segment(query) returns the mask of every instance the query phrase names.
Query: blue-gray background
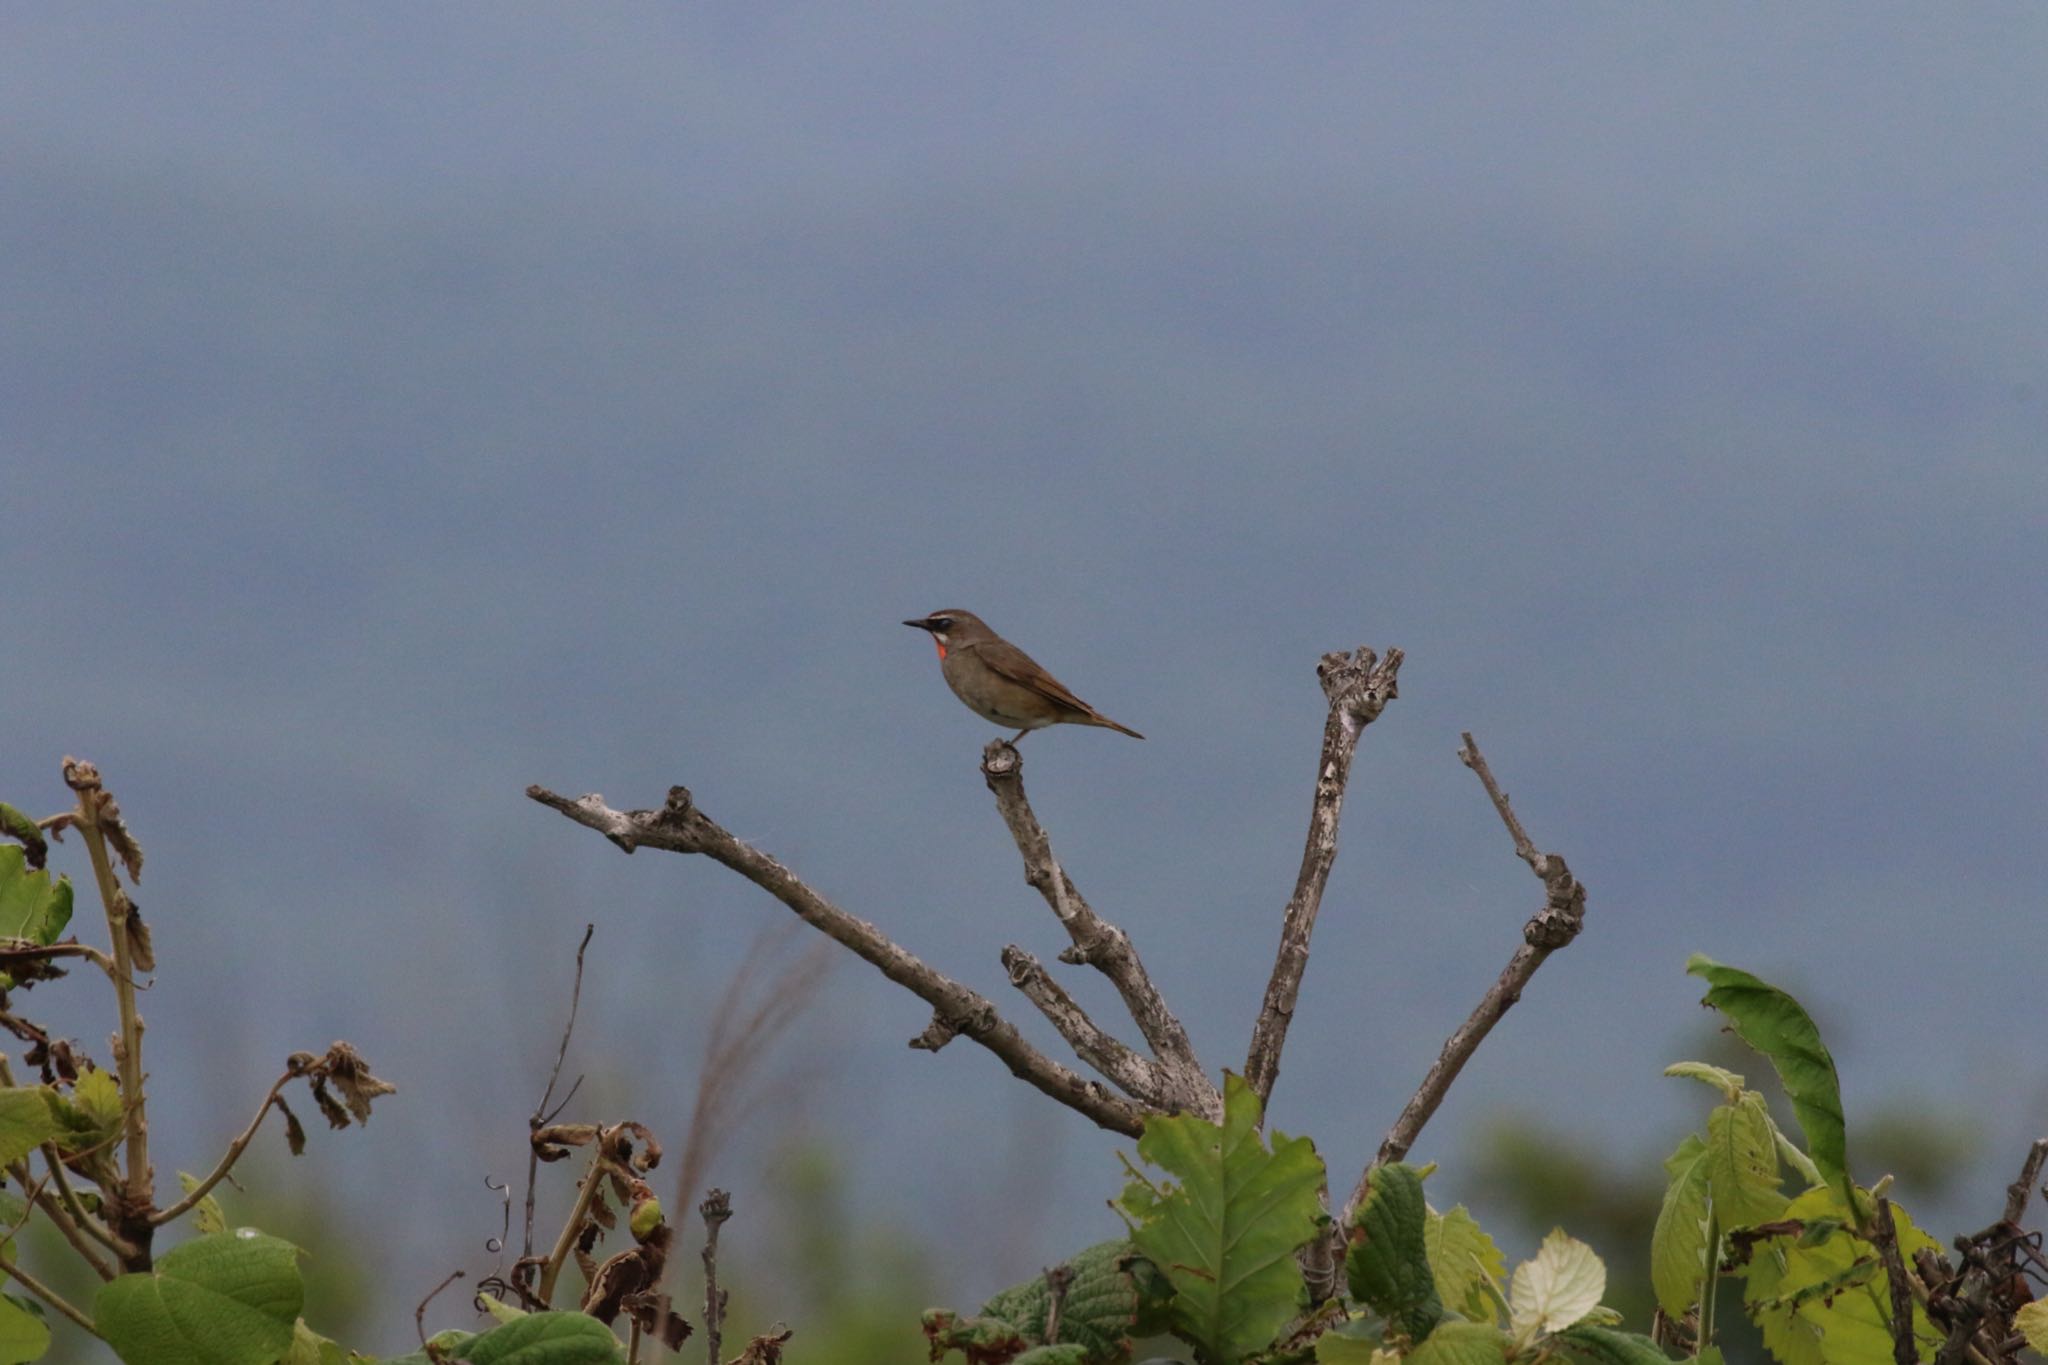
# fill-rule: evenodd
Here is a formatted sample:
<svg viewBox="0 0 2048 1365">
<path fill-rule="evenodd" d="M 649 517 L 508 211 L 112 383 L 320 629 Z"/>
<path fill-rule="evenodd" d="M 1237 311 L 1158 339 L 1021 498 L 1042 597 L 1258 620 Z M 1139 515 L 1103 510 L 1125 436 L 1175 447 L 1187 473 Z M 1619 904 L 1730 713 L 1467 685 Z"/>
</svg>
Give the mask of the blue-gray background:
<svg viewBox="0 0 2048 1365">
<path fill-rule="evenodd" d="M 1656 1072 L 1700 1041 L 1692 949 L 1795 983 L 1830 1030 L 1851 1108 L 1899 1101 L 1967 1113 L 1985 1141 L 1958 1217 L 1986 1222 L 2048 1095 L 2027 1024 L 2040 980 L 2048 314 L 2042 12 L 2032 7 L 1080 6 L 9 6 L 0 20 L 0 354 L 5 668 L 0 797 L 54 810 L 63 752 L 99 761 L 152 854 L 142 888 L 163 969 L 146 1002 L 160 1167 L 204 1168 L 288 1051 L 349 1037 L 403 1090 L 361 1135 L 320 1133 L 291 1176 L 348 1190 L 333 1216 L 382 1240 L 391 1309 L 358 1344 L 403 1346 L 414 1300 L 498 1227 L 483 1177 L 520 1174 L 524 1122 L 554 1049 L 576 933 L 598 924 L 575 1058 L 604 1105 L 679 1137 L 712 998 L 777 905 L 713 866 L 613 849 L 523 799 L 529 781 L 649 805 L 671 783 L 1056 1045 L 1001 979 L 999 945 L 1059 946 L 974 772 L 986 728 L 949 698 L 905 615 L 969 605 L 1149 740 L 1058 730 L 1025 746 L 1036 804 L 1095 904 L 1128 927 L 1212 1066 L 1239 1065 L 1297 860 L 1321 718 L 1316 655 L 1362 642 L 1408 650 L 1402 697 L 1367 737 L 1273 1118 L 1353 1173 L 1513 943 L 1538 894 L 1453 748 L 1475 730 L 1540 842 L 1567 851 L 1592 888 L 1588 928 L 1486 1046 L 1420 1146 L 1457 1198 L 1462 1137 L 1505 1104 L 1654 1166 L 1704 1098 Z M 1023 1089 L 974 1046 L 909 1053 L 925 1011 L 849 960 L 776 1063 L 795 1070 L 713 1174 L 758 1209 L 794 1134 L 840 1147 L 861 1217 L 895 1220 L 945 1255 L 938 1291 L 967 1301 L 1108 1230 L 1117 1143 Z M 33 1007 L 101 1049 L 105 1001 L 83 978 L 31 996 Z"/>
</svg>

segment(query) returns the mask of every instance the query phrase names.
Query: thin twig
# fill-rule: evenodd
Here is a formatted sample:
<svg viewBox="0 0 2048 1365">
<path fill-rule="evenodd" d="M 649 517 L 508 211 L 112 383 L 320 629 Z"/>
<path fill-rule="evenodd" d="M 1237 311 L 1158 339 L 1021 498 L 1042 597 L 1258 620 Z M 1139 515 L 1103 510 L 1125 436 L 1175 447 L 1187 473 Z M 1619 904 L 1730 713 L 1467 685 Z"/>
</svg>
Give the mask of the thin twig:
<svg viewBox="0 0 2048 1365">
<path fill-rule="evenodd" d="M 288 1068 L 271 1086 L 250 1122 L 232 1142 L 215 1168 L 172 1206 L 150 1215 L 152 1225 L 161 1226 L 169 1223 L 196 1207 L 218 1183 L 227 1177 L 253 1139 L 268 1113 L 277 1101 L 283 1086 L 302 1073 Z"/>
<path fill-rule="evenodd" d="M 1323 656 L 1317 671 L 1328 705 L 1308 832 L 1296 885 L 1285 910 L 1279 946 L 1249 1047 L 1244 1077 L 1262 1102 L 1269 1098 L 1279 1073 L 1281 1054 L 1297 1003 L 1320 903 L 1337 853 L 1337 836 L 1352 760 L 1361 734 L 1398 695 L 1398 674 L 1405 654 L 1398 648 L 1389 649 L 1384 660 L 1363 646 L 1353 653 L 1335 652 Z"/>
<path fill-rule="evenodd" d="M 1127 933 L 1095 912 L 1054 856 L 1048 836 L 1030 804 L 1023 785 L 1021 756 L 1014 746 L 1000 739 L 985 746 L 980 770 L 1023 860 L 1026 882 L 1040 893 L 1071 938 L 1072 947 L 1060 955 L 1063 961 L 1094 966 L 1112 981 L 1150 1048 L 1156 1063 L 1147 1104 L 1167 1111 L 1190 1110 L 1214 1117 L 1221 1116 L 1221 1097 L 1206 1074 L 1186 1032 L 1149 977 Z M 1118 1084 L 1129 1093 L 1137 1094 L 1119 1079 Z"/>
<path fill-rule="evenodd" d="M 594 923 L 587 923 L 576 953 L 571 1005 L 556 1059 L 543 1095 L 529 1119 L 530 1133 L 539 1130 L 557 1115 L 548 1111 L 551 1097 L 565 1059 L 578 1011 L 585 952 L 594 932 Z M 522 1259 L 531 1259 L 533 1251 L 533 1228 L 535 1216 L 538 1157 L 529 1143 L 522 1251 Z M 566 1105 L 580 1083 L 580 1078 L 562 1102 Z"/>
<path fill-rule="evenodd" d="M 94 946 L 70 940 L 49 944 L 41 944 L 21 938 L 0 938 L 0 965 L 12 960 L 32 960 L 68 957 L 81 957 L 90 961 L 113 979 L 117 970 L 113 959 Z"/>
<path fill-rule="evenodd" d="M 1913 1299 L 1899 1247 L 1891 1203 L 1887 1197 L 1879 1196 L 1876 1202 L 1876 1216 L 1873 1240 L 1879 1252 L 1887 1278 L 1890 1302 L 1890 1329 L 1893 1340 L 1895 1365 L 1917 1365 L 1917 1351 L 1914 1338 Z"/>
<path fill-rule="evenodd" d="M 7 1275 L 29 1293 L 70 1320 L 96 1338 L 103 1338 L 92 1319 L 14 1261 L 7 1265 Z"/>
<path fill-rule="evenodd" d="M 719 1365 L 723 1323 L 728 1295 L 717 1286 L 717 1248 L 720 1228 L 732 1215 L 729 1195 L 725 1190 L 713 1188 L 698 1208 L 706 1229 L 706 1239 L 701 1255 L 705 1270 L 705 1318 L 707 1358 L 710 1365 Z"/>
<path fill-rule="evenodd" d="M 7 1170 L 26 1193 L 30 1206 L 41 1209 L 47 1218 L 95 1274 L 104 1280 L 111 1280 L 120 1272 L 97 1253 L 93 1241 L 73 1219 L 60 1201 L 42 1188 L 42 1182 L 33 1176 L 27 1163 L 24 1159 L 10 1165 Z M 110 1247 L 118 1257 L 124 1254 L 120 1248 Z"/>
<path fill-rule="evenodd" d="M 424 1297 L 416 1307 L 415 1316 L 416 1333 L 422 1347 L 426 1346 L 426 1335 L 424 1331 L 424 1315 L 431 1301 L 455 1281 L 465 1278 L 465 1271 L 458 1269 L 451 1272 Z"/>
<path fill-rule="evenodd" d="M 132 1254 L 133 1248 L 122 1241 L 86 1209 L 66 1175 L 63 1157 L 53 1142 L 45 1142 L 39 1149 L 44 1157 L 53 1184 L 63 1205 L 77 1226 L 94 1240 L 120 1258 Z"/>
<path fill-rule="evenodd" d="M 1493 1027 L 1518 1000 L 1528 981 L 1552 952 L 1572 942 L 1582 927 L 1586 892 L 1559 854 L 1539 854 L 1516 818 L 1505 793 L 1500 790 L 1470 734 L 1465 733 L 1459 758 L 1477 773 L 1515 843 L 1517 854 L 1545 884 L 1545 905 L 1523 925 L 1523 943 L 1468 1018 L 1448 1039 L 1437 1059 L 1383 1141 L 1372 1165 L 1402 1160 L 1468 1060 Z M 1338 1219 L 1338 1226 L 1348 1226 L 1352 1212 L 1364 1198 L 1371 1165 L 1365 1169 Z"/>
<path fill-rule="evenodd" d="M 622 812 L 611 809 L 595 794 L 572 800 L 536 785 L 527 789 L 528 797 L 599 833 L 628 853 L 641 846 L 708 856 L 766 890 L 804 920 L 927 1002 L 933 1009 L 933 1020 L 911 1045 L 933 1051 L 963 1033 L 996 1055 L 1017 1077 L 1107 1129 L 1135 1137 L 1142 1132 L 1143 1110 L 1037 1051 L 987 998 L 937 971 L 881 934 L 875 927 L 835 905 L 774 858 L 745 844 L 696 808 L 687 789 L 674 787 L 663 810 Z"/>
</svg>

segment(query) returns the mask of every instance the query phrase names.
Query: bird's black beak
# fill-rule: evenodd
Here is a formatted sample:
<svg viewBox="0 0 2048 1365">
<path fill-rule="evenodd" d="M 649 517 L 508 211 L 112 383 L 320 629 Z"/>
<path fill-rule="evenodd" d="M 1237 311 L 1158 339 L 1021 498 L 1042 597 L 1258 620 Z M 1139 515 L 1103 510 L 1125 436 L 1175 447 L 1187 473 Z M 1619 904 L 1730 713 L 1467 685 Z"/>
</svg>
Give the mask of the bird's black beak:
<svg viewBox="0 0 2048 1365">
<path fill-rule="evenodd" d="M 911 619 L 903 621 L 902 624 L 911 627 L 930 631 L 932 627 L 928 618 L 924 619 Z"/>
</svg>

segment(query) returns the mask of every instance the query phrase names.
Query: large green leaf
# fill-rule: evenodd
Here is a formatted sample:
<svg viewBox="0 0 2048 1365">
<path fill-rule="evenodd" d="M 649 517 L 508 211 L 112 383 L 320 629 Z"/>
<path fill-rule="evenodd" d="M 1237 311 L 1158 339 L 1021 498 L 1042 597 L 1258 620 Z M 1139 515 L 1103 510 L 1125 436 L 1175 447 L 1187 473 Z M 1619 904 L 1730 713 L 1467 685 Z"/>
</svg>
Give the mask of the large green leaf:
<svg viewBox="0 0 2048 1365">
<path fill-rule="evenodd" d="M 1781 1190 L 1775 1138 L 1762 1095 L 1745 1091 L 1738 1103 L 1714 1107 L 1708 1116 L 1706 1150 L 1708 1187 L 1716 1224 L 1724 1231 L 1770 1221 L 1781 1215 L 1788 1201 Z"/>
<path fill-rule="evenodd" d="M 41 1359 L 48 1350 L 51 1340 L 49 1328 L 37 1311 L 33 1311 L 11 1296 L 0 1295 L 0 1365 L 20 1365 Z"/>
<path fill-rule="evenodd" d="M 1429 1210 L 1423 1236 L 1428 1264 L 1437 1293 L 1445 1305 L 1470 1320 L 1492 1324 L 1498 1321 L 1497 1295 L 1505 1275 L 1505 1260 L 1498 1247 L 1461 1204 L 1442 1214 Z"/>
<path fill-rule="evenodd" d="M 1682 1318 L 1702 1296 L 1702 1283 L 1706 1275 L 1709 1235 L 1708 1148 L 1697 1134 L 1688 1134 L 1664 1164 L 1669 1180 L 1652 1235 L 1651 1277 L 1659 1307 L 1674 1320 Z"/>
<path fill-rule="evenodd" d="M 163 1255 L 151 1273 L 123 1275 L 99 1288 L 93 1315 L 103 1336 L 127 1365 L 271 1365 L 293 1345 L 295 1325 L 304 1299 L 295 1246 L 280 1239 L 244 1231 L 199 1237 Z"/>
<path fill-rule="evenodd" d="M 1686 969 L 1710 984 L 1704 1002 L 1725 1014 L 1740 1037 L 1772 1062 L 1790 1099 L 1812 1160 L 1829 1181 L 1839 1183 L 1848 1197 L 1845 1124 L 1836 1067 L 1812 1019 L 1792 996 L 1748 973 L 1694 953 Z"/>
<path fill-rule="evenodd" d="M 1168 1306 L 1172 1330 L 1214 1361 L 1234 1362 L 1270 1344 L 1275 1333 L 1298 1311 L 1304 1284 L 1294 1253 L 1316 1236 L 1323 1220 L 1319 1194 L 1325 1170 L 1310 1141 L 1273 1133 L 1270 1153 L 1259 1136 L 1260 1100 L 1238 1076 L 1226 1075 L 1222 1124 L 1191 1116 L 1150 1118 L 1138 1146 L 1139 1158 L 1179 1179 L 1159 1186 L 1136 1172 L 1117 1204 L 1131 1226 L 1134 1245 L 1163 1273 L 1175 1292 Z"/>
<path fill-rule="evenodd" d="M 476 1365 L 605 1365 L 623 1358 L 619 1342 L 606 1325 L 583 1314 L 567 1312 L 539 1312 L 503 1324 L 475 1337 L 455 1353 L 454 1358 Z"/>
<path fill-rule="evenodd" d="M 20 1160 L 42 1143 L 65 1131 L 58 1109 L 52 1103 L 53 1092 L 42 1086 L 0 1088 L 0 1168 Z"/>
<path fill-rule="evenodd" d="M 1810 1227 L 1834 1225 L 1831 1234 L 1819 1237 L 1776 1236 L 1757 1245 L 1746 1268 L 1745 1303 L 1772 1354 L 1784 1365 L 1840 1365 L 1844 1362 L 1890 1362 L 1893 1351 L 1888 1283 L 1875 1247 L 1841 1224 L 1848 1214 L 1840 1195 L 1829 1186 L 1807 1191 L 1785 1208 L 1784 1217 L 1802 1221 Z M 1900 1252 L 1909 1264 L 1916 1249 L 1939 1247 L 1895 1205 L 1893 1211 Z M 1915 1335 L 1928 1359 L 1942 1339 L 1919 1307 L 1914 1308 Z"/>
<path fill-rule="evenodd" d="M 1514 1342 L 1504 1333 L 1489 1325 L 1452 1319 L 1441 1323 L 1421 1345 L 1404 1358 L 1404 1365 L 1499 1365 L 1508 1358 Z"/>
<path fill-rule="evenodd" d="M 1355 1215 L 1346 1262 L 1347 1276 L 1353 1297 L 1368 1305 L 1399 1334 L 1417 1342 L 1426 1339 L 1445 1314 L 1428 1253 L 1428 1210 L 1419 1174 L 1410 1165 L 1392 1163 L 1374 1168 L 1368 1175 L 1367 1195 Z"/>
</svg>

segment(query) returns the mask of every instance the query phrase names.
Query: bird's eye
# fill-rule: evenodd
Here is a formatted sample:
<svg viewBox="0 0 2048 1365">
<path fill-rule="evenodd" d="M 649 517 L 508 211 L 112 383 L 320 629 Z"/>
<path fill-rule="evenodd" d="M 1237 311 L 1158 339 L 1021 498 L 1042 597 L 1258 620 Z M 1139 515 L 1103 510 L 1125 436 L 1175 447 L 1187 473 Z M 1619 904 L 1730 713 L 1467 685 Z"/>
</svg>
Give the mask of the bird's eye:
<svg viewBox="0 0 2048 1365">
<path fill-rule="evenodd" d="M 940 631 L 950 631 L 955 623 L 952 618 L 944 616 L 932 618 L 930 623 L 933 628 Z"/>
</svg>

